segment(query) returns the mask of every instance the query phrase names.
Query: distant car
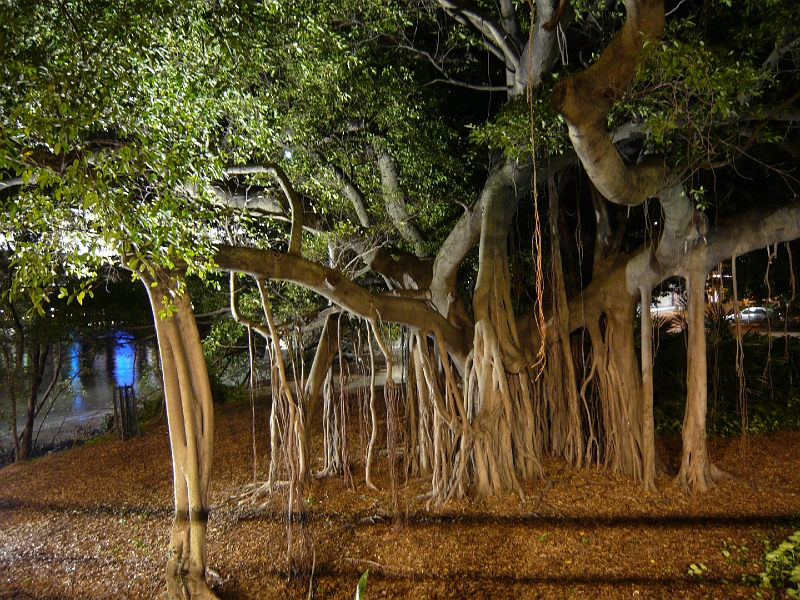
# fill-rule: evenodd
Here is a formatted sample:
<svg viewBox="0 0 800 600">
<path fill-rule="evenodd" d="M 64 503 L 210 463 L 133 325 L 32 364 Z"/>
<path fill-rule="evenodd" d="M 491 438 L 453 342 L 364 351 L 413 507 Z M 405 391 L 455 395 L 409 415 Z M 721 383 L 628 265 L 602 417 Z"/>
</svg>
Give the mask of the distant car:
<svg viewBox="0 0 800 600">
<path fill-rule="evenodd" d="M 739 315 L 741 324 L 754 324 L 766 322 L 769 319 L 773 319 L 773 310 L 765 307 L 749 307 L 740 311 Z M 733 323 L 735 322 L 735 314 L 731 313 L 725 317 L 726 321 Z"/>
</svg>

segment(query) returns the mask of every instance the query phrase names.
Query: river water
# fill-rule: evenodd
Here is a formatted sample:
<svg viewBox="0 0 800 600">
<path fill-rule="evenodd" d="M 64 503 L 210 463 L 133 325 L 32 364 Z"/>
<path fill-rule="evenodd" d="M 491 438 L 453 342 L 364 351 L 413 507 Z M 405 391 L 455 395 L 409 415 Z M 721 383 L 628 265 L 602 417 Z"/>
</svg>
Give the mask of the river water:
<svg viewBox="0 0 800 600">
<path fill-rule="evenodd" d="M 36 446 L 45 448 L 66 443 L 77 438 L 90 436 L 106 429 L 113 416 L 113 391 L 116 386 L 133 385 L 138 399 L 142 400 L 161 392 L 155 369 L 156 352 L 152 343 L 137 342 L 127 333 L 118 331 L 99 338 L 72 343 L 64 350 L 60 380 L 54 392 L 55 399 L 45 405 L 36 420 L 35 431 Z M 0 451 L 13 446 L 13 440 L 8 421 L 0 421 Z M 24 425 L 24 406 L 18 408 L 18 427 L 20 431 Z M 43 393 L 52 377 L 52 369 L 46 374 L 42 387 Z"/>
</svg>

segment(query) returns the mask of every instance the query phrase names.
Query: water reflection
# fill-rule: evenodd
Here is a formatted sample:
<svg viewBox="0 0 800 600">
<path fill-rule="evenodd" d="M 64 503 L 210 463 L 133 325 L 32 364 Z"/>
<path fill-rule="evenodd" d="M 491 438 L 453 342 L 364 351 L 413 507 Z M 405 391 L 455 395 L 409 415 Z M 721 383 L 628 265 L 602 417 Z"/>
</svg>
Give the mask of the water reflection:
<svg viewBox="0 0 800 600">
<path fill-rule="evenodd" d="M 37 420 L 36 427 L 39 431 L 38 444 L 50 444 L 55 441 L 72 439 L 81 432 L 90 432 L 103 428 L 113 409 L 113 392 L 115 386 L 133 385 L 139 400 L 158 386 L 152 367 L 157 357 L 152 342 L 138 342 L 129 333 L 117 331 L 100 338 L 85 339 L 65 347 L 59 388 L 60 392 L 50 408 L 45 407 Z M 8 447 L 14 443 L 7 423 L 1 423 L 0 446 Z M 18 414 L 18 428 L 24 423 L 24 414 Z M 46 382 L 52 376 L 52 367 L 45 377 Z"/>
</svg>

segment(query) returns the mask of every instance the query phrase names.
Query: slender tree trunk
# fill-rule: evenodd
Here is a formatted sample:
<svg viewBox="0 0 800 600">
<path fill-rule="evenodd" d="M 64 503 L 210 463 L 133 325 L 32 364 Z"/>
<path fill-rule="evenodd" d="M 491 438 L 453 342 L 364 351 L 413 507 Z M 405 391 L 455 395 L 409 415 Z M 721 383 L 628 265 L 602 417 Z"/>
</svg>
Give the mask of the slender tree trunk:
<svg viewBox="0 0 800 600">
<path fill-rule="evenodd" d="M 181 275 L 157 271 L 153 274 L 146 272 L 139 273 L 149 293 L 153 311 L 162 366 L 173 467 L 175 513 L 170 540 L 166 574 L 167 584 L 166 596 L 169 600 L 190 597 L 194 599 L 217 598 L 207 587 L 205 579 L 206 559 L 206 534 L 210 507 L 209 502 L 210 471 L 213 453 L 214 418 L 211 392 L 200 338 L 189 298 Z"/>
<path fill-rule="evenodd" d="M 33 438 L 35 419 L 38 414 L 39 402 L 39 395 L 50 350 L 50 345 L 42 347 L 35 342 L 29 356 L 30 360 L 30 376 L 24 426 L 21 436 L 20 443 L 19 460 L 25 460 L 31 456 L 33 448 Z"/>
<path fill-rule="evenodd" d="M 683 445 L 681 466 L 676 482 L 684 492 L 705 492 L 713 485 L 711 464 L 708 456 L 706 427 L 707 405 L 707 368 L 705 322 L 705 287 L 706 273 L 704 269 L 693 264 L 687 275 L 688 313 L 687 396 L 682 435 Z"/>
<path fill-rule="evenodd" d="M 649 286 L 640 286 L 641 306 L 641 353 L 642 387 L 642 444 L 643 471 L 642 486 L 647 491 L 655 491 L 656 466 L 655 461 L 655 440 L 653 402 L 653 370 L 652 329 L 650 303 L 651 290 Z"/>
<path fill-rule="evenodd" d="M 14 350 L 6 352 L 7 363 L 13 364 L 13 368 L 8 369 L 6 377 L 11 403 L 11 411 L 12 433 L 14 445 L 14 457 L 16 462 L 22 460 L 20 456 L 21 454 L 20 436 L 17 424 L 18 411 L 17 402 L 17 386 L 23 372 L 23 364 L 25 344 L 25 332 L 20 319 L 12 303 L 6 304 L 6 306 L 13 319 L 12 327 L 14 334 Z"/>
</svg>

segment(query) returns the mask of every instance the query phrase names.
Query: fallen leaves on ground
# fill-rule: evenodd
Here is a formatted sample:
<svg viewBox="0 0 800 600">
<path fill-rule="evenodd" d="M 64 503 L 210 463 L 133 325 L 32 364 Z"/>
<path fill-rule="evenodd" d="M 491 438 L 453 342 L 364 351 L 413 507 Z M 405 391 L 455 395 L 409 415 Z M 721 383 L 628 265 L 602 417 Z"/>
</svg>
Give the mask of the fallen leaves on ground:
<svg viewBox="0 0 800 600">
<path fill-rule="evenodd" d="M 686 498 L 668 477 L 658 480 L 658 493 L 642 492 L 630 479 L 593 470 L 574 471 L 552 457 L 545 465 L 551 487 L 526 483 L 524 500 L 515 494 L 474 502 L 459 499 L 435 511 L 425 511 L 425 480 L 406 483 L 401 492 L 401 526 L 394 522 L 385 456 L 378 458 L 376 478 L 382 491 L 367 490 L 354 459 L 354 488 L 349 488 L 338 478 L 317 479 L 304 494 L 313 571 L 312 582 L 286 584 L 286 501 L 279 493 L 261 510 L 231 498 L 253 478 L 250 407 L 240 404 L 218 408 L 211 514 L 208 533 L 209 583 L 221 599 L 353 598 L 360 575 L 370 569 L 366 598 L 754 598 L 757 590 L 745 577 L 759 574 L 764 543 L 783 539 L 798 523 L 800 501 L 800 432 L 784 432 L 753 437 L 743 446 L 739 440 L 716 440 L 710 447 L 713 463 L 740 479 L 720 482 L 715 491 Z M 106 439 L 82 447 L 0 470 L 0 598 L 18 599 L 153 598 L 162 591 L 172 508 L 172 477 L 166 426 L 151 426 L 142 439 L 119 442 Z M 673 470 L 679 458 L 680 438 L 659 439 L 659 452 Z M 262 472 L 266 470 L 267 427 L 257 437 Z M 260 423 L 266 423 L 266 407 L 258 406 Z M 323 442 L 313 439 L 317 451 Z"/>
</svg>

